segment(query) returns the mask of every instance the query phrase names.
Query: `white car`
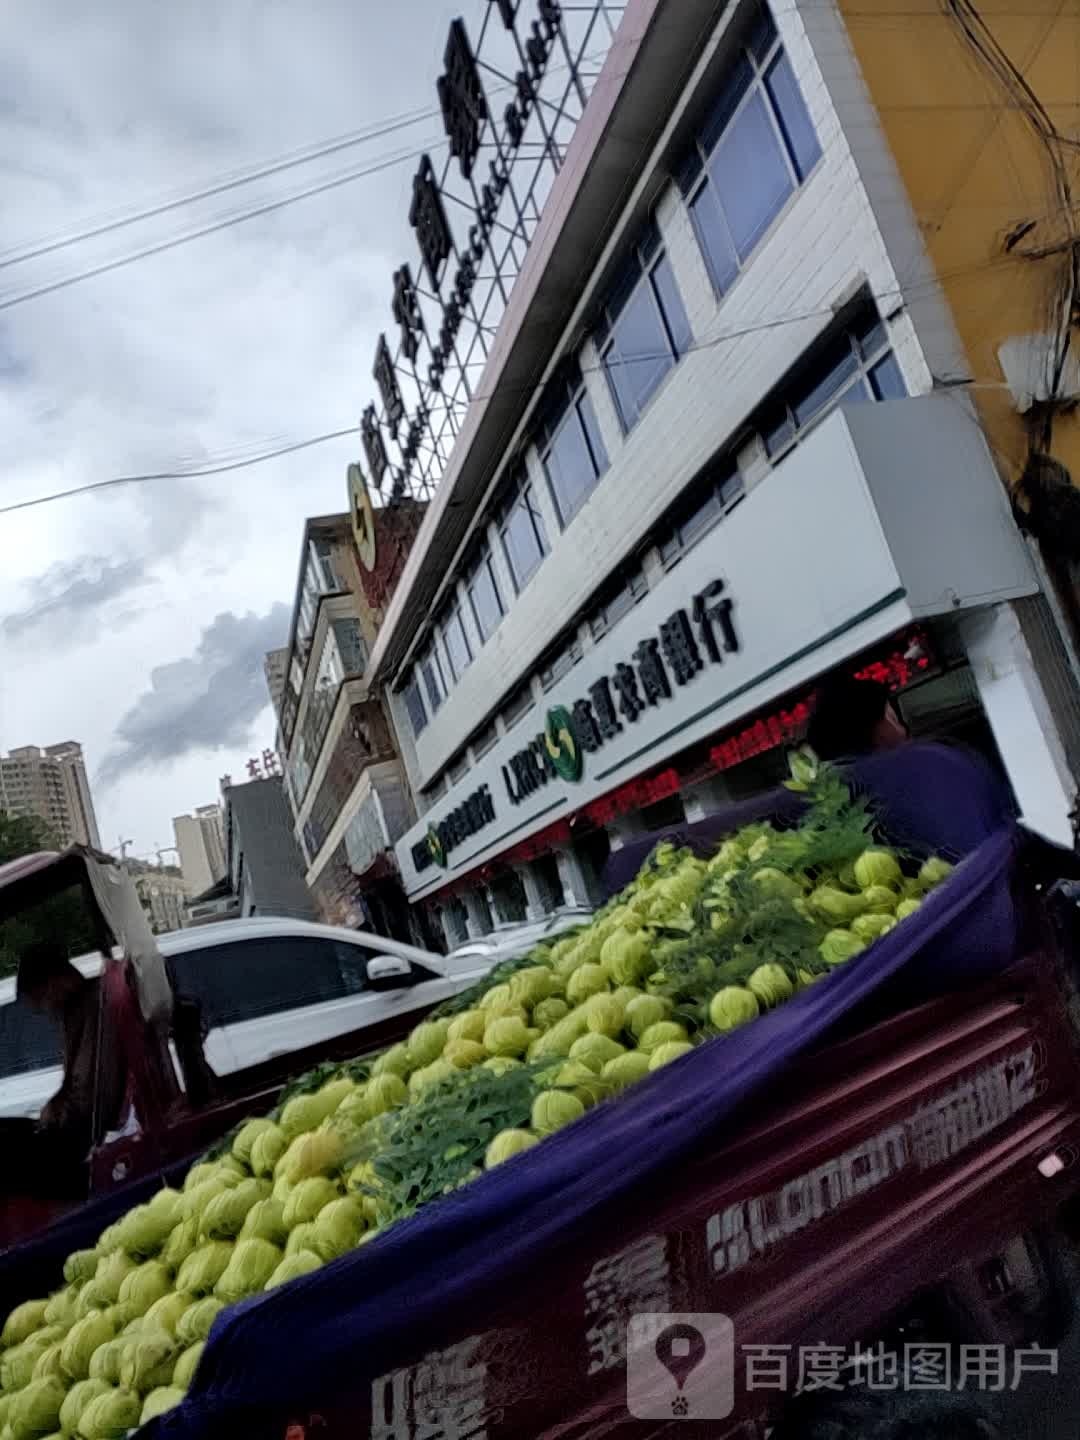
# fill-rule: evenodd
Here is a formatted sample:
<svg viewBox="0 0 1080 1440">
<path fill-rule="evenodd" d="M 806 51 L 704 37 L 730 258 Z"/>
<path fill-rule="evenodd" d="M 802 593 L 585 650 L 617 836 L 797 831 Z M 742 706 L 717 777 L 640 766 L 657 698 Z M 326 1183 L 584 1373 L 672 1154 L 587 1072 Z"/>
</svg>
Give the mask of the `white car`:
<svg viewBox="0 0 1080 1440">
<path fill-rule="evenodd" d="M 208 1032 L 204 1054 L 219 1077 L 412 1011 L 434 1006 L 486 975 L 495 961 L 487 956 L 436 956 L 416 947 L 367 933 L 283 918 L 249 918 L 213 924 L 157 936 L 177 993 L 199 1000 Z M 0 1117 L 35 1117 L 62 1082 L 60 1033 L 49 1018 L 16 1001 L 14 978 L 0 980 Z M 73 962 L 87 977 L 99 973 L 102 957 L 91 954 Z"/>
<path fill-rule="evenodd" d="M 485 935 L 469 939 L 451 951 L 448 960 L 470 959 L 476 962 L 485 957 L 491 966 L 526 954 L 537 944 L 557 938 L 561 933 L 589 922 L 594 912 L 584 905 L 565 908 L 539 921 L 531 921 L 502 925 Z"/>
</svg>

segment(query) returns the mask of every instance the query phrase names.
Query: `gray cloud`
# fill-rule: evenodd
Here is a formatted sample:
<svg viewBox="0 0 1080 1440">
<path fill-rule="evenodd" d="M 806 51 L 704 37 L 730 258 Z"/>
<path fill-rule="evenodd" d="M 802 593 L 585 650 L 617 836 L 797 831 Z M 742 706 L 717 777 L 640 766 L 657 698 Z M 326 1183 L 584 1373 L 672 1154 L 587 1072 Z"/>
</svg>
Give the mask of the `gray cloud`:
<svg viewBox="0 0 1080 1440">
<path fill-rule="evenodd" d="M 142 562 L 134 560 L 114 562 L 104 556 L 84 556 L 71 561 L 54 564 L 27 586 L 28 602 L 25 607 L 6 615 L 0 623 L 0 635 L 12 643 L 47 643 L 55 649 L 68 648 L 98 638 L 102 627 L 101 611 L 114 601 L 152 583 Z M 131 622 L 123 616 L 116 616 L 111 628 Z M 138 619 L 138 610 L 127 614 Z"/>
<path fill-rule="evenodd" d="M 0 59 L 0 298 L 11 298 L 402 150 L 432 148 L 443 138 L 438 116 L 296 169 L 24 262 L 12 263 L 14 251 L 79 232 L 283 155 L 409 112 L 435 109 L 447 27 L 461 13 L 475 39 L 489 0 L 433 0 L 387 7 L 372 0 L 238 0 L 149 7 L 143 0 L 107 0 L 81 9 L 64 0 L 5 5 Z M 414 159 L 308 200 L 3 311 L 0 321 L 0 504 L 118 475 L 192 467 L 353 423 L 374 391 L 371 370 L 377 334 L 390 330 L 391 273 L 418 252 L 408 218 Z M 9 667 L 2 716 L 5 735 L 33 742 L 73 733 L 122 780 L 101 798 L 100 823 L 148 848 L 171 816 L 213 797 L 220 769 L 237 768 L 246 752 L 213 753 L 262 704 L 261 654 L 255 655 L 250 705 L 229 670 L 210 684 L 215 661 L 198 644 L 218 632 L 220 614 L 254 627 L 294 583 L 304 516 L 345 508 L 345 464 L 356 457 L 355 442 L 343 441 L 261 466 L 207 479 L 128 487 L 0 517 L 0 651 Z M 256 721 L 258 749 L 272 740 L 269 710 Z M 285 618 L 278 631 L 252 650 L 282 642 Z M 186 655 L 188 671 L 161 662 Z"/>
<path fill-rule="evenodd" d="M 246 744 L 256 720 L 268 703 L 263 667 L 265 652 L 282 644 L 288 631 L 289 609 L 278 602 L 264 614 L 223 612 L 203 632 L 193 655 L 152 669 L 149 687 L 122 716 L 116 728 L 116 743 L 102 765 L 98 780 L 105 785 L 113 784 L 125 774 L 144 767 L 165 765 L 195 751 L 216 751 Z"/>
</svg>

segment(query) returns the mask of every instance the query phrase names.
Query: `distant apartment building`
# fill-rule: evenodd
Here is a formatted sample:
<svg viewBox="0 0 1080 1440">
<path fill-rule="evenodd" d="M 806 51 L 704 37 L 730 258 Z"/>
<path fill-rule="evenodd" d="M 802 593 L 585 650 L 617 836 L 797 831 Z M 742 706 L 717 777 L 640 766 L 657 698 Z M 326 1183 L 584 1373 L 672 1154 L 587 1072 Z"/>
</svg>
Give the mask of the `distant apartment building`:
<svg viewBox="0 0 1080 1440">
<path fill-rule="evenodd" d="M 281 702 L 285 687 L 289 653 L 288 646 L 268 651 L 263 664 L 269 693 L 276 717 L 280 718 Z"/>
<path fill-rule="evenodd" d="M 36 816 L 46 823 L 61 847 L 78 842 L 100 848 L 100 838 L 81 745 L 73 740 L 42 748 L 35 746 L 18 747 L 0 760 L 0 807 L 13 815 Z"/>
<path fill-rule="evenodd" d="M 174 866 L 157 866 L 134 859 L 124 861 L 125 867 L 132 876 L 136 891 L 153 933 L 162 934 L 181 929 L 187 924 L 186 905 L 188 891 L 180 869 Z"/>
<path fill-rule="evenodd" d="M 208 890 L 224 877 L 227 868 L 224 832 L 224 819 L 221 804 L 213 803 L 196 808 L 194 814 L 174 817 L 173 827 L 176 846 L 180 854 L 182 875 L 189 895 L 194 897 Z"/>
<path fill-rule="evenodd" d="M 285 790 L 306 869 L 305 880 L 322 920 L 432 945 L 438 939 L 416 930 L 401 888 L 393 846 L 414 821 L 415 811 L 380 692 L 369 689 L 362 680 L 369 655 L 423 515 L 423 505 L 403 499 L 393 514 L 373 505 L 354 465 L 349 471 L 350 511 L 311 518 L 305 524 L 276 743 L 284 761 Z"/>
</svg>

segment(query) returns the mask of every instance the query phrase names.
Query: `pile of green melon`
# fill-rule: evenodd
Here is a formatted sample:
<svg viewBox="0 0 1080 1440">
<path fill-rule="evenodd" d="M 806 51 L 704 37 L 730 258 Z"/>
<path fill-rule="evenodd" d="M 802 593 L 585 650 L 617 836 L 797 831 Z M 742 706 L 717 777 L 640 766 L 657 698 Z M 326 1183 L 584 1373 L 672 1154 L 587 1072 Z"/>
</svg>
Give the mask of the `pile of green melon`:
<svg viewBox="0 0 1080 1440">
<path fill-rule="evenodd" d="M 94 1248 L 68 1256 L 62 1289 L 12 1311 L 0 1332 L 0 1440 L 33 1440 L 60 1435 L 90 1440 L 119 1436 L 179 1403 L 192 1379 L 213 1321 L 227 1306 L 287 1284 L 369 1241 L 390 1225 L 529 1148 L 695 1047 L 755 1020 L 860 953 L 912 913 L 951 868 L 938 858 L 920 862 L 873 842 L 873 817 L 833 772 L 799 761 L 791 787 L 807 792 L 802 822 L 788 829 L 753 824 L 725 840 L 708 860 L 671 845 L 659 845 L 632 884 L 580 929 L 505 966 L 415 1027 L 407 1040 L 377 1055 L 300 1077 L 270 1116 L 248 1120 L 188 1172 L 181 1189 L 163 1189 L 103 1232 Z"/>
</svg>

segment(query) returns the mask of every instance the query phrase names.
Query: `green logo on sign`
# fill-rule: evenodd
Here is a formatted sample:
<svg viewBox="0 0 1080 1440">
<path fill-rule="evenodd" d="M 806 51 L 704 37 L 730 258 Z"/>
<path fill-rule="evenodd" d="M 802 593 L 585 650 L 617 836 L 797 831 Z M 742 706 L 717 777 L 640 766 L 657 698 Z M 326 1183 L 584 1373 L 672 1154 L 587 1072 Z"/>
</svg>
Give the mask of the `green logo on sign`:
<svg viewBox="0 0 1080 1440">
<path fill-rule="evenodd" d="M 581 779 L 583 764 L 582 752 L 579 746 L 571 713 L 564 707 L 558 706 L 551 709 L 546 716 L 544 739 L 548 756 L 555 771 L 561 778 L 569 782 L 576 782 Z"/>
<path fill-rule="evenodd" d="M 444 845 L 438 833 L 434 827 L 429 827 L 427 835 L 427 847 L 434 863 L 445 869 L 447 861 Z"/>
</svg>

